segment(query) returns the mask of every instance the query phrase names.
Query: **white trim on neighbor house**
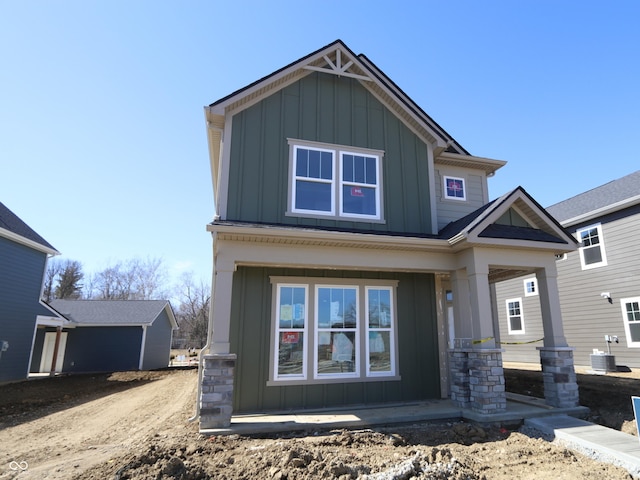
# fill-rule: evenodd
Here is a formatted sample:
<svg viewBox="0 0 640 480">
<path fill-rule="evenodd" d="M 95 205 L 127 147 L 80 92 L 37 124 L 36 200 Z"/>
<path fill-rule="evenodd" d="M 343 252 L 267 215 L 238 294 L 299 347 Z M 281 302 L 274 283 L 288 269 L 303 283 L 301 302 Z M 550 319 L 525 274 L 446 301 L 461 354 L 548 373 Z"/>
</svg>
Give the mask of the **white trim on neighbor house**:
<svg viewBox="0 0 640 480">
<path fill-rule="evenodd" d="M 576 231 L 576 236 L 579 242 L 580 242 L 579 253 L 582 270 L 586 270 L 600 267 L 608 265 L 607 260 L 602 225 L 598 223 L 581 228 Z M 596 248 L 598 249 L 600 260 L 596 261 L 589 261 L 592 260 L 584 257 L 586 252 L 588 257 Z M 584 245 L 586 240 L 589 245 Z M 583 236 L 583 232 L 587 233 Z"/>
<path fill-rule="evenodd" d="M 525 329 L 524 320 L 522 298 L 518 297 L 516 298 L 506 299 L 505 304 L 507 316 L 507 321 L 508 333 L 511 335 L 520 335 L 525 333 Z M 514 320 L 518 320 L 520 324 L 520 329 L 513 329 L 512 319 Z"/>
<path fill-rule="evenodd" d="M 627 348 L 640 348 L 640 297 L 631 297 L 629 298 L 624 298 L 620 299 L 621 311 L 627 342 Z"/>
</svg>

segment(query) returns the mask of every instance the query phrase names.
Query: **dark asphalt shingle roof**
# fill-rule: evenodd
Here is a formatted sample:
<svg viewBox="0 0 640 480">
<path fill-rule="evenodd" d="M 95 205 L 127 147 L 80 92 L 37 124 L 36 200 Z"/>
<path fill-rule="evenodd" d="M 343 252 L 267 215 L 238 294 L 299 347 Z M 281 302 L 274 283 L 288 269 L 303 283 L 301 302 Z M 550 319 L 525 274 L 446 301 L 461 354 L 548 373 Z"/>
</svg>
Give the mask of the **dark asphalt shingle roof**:
<svg viewBox="0 0 640 480">
<path fill-rule="evenodd" d="M 546 208 L 549 213 L 561 222 L 574 218 L 640 195 L 640 170 L 626 176 L 582 193 Z"/>
<path fill-rule="evenodd" d="M 56 249 L 30 227 L 1 202 L 0 203 L 0 227 L 12 233 L 37 243 L 49 249 L 56 250 Z"/>
<path fill-rule="evenodd" d="M 169 302 L 165 300 L 63 300 L 57 299 L 50 302 L 51 307 L 71 321 L 85 325 L 130 325 L 135 326 L 145 324 L 151 324 L 158 316 Z"/>
</svg>

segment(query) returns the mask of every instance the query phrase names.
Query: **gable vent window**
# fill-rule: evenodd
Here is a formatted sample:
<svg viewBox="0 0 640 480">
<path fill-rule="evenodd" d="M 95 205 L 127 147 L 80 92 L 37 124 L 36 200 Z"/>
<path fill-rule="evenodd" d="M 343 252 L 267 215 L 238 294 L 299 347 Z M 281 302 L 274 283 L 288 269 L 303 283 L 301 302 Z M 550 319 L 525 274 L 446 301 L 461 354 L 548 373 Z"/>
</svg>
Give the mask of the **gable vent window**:
<svg viewBox="0 0 640 480">
<path fill-rule="evenodd" d="M 290 140 L 291 154 L 291 168 L 289 214 L 297 216 L 346 218 L 357 221 L 383 221 L 381 209 L 381 166 L 382 152 Z"/>
<path fill-rule="evenodd" d="M 602 225 L 598 224 L 577 231 L 578 238 L 581 243 L 580 252 L 581 265 L 583 270 L 607 265 L 607 263 L 603 240 Z"/>
</svg>

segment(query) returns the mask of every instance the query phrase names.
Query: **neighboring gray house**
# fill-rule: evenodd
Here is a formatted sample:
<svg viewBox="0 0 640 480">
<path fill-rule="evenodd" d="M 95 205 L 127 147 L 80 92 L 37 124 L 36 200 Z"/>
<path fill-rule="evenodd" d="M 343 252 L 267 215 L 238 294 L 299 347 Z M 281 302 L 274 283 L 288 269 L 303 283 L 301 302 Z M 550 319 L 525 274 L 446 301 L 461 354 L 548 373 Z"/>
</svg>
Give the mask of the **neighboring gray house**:
<svg viewBox="0 0 640 480">
<path fill-rule="evenodd" d="M 490 285 L 497 281 L 535 271 L 540 279 L 545 323 L 545 397 L 552 406 L 576 406 L 578 397 L 572 357 L 564 336 L 557 293 L 555 255 L 575 251 L 576 241 L 520 187 L 490 203 L 488 181 L 506 162 L 470 154 L 417 105 L 365 55 L 357 55 L 339 39 L 205 107 L 216 216 L 209 226 L 213 241 L 212 323 L 201 373 L 200 426 L 204 429 L 229 425 L 232 412 L 281 411 L 419 401 L 450 396 L 455 405 L 489 415 L 506 411 L 501 351 L 497 345 Z"/>
<path fill-rule="evenodd" d="M 38 316 L 50 316 L 54 313 L 40 300 L 44 276 L 48 257 L 59 254 L 59 252 L 4 205 L 0 202 L 0 351 L 0 379 L 0 383 L 22 380 L 27 378 L 29 370 L 31 349 Z"/>
<path fill-rule="evenodd" d="M 640 170 L 548 207 L 547 212 L 553 216 L 581 242 L 579 250 L 559 256 L 557 260 L 558 282 L 565 335 L 570 345 L 575 348 L 574 359 L 577 365 L 591 366 L 594 348 L 606 353 L 610 350 L 618 364 L 640 369 L 640 249 L 635 241 L 635 234 L 640 232 Z M 495 285 L 502 345 L 505 350 L 504 361 L 537 362 L 536 340 L 543 337 L 540 313 L 539 288 L 535 275 L 528 276 Z M 610 343 L 605 340 L 605 336 L 614 337 Z"/>
<path fill-rule="evenodd" d="M 56 359 L 54 371 L 67 373 L 136 370 L 149 370 L 167 367 L 169 363 L 172 332 L 177 326 L 173 311 L 169 302 L 165 300 L 53 300 L 50 305 L 60 316 L 52 318 L 51 325 L 41 324 L 36 332 L 30 372 L 51 372 L 55 354 Z M 57 327 L 52 324 L 60 318 L 64 319 Z"/>
</svg>

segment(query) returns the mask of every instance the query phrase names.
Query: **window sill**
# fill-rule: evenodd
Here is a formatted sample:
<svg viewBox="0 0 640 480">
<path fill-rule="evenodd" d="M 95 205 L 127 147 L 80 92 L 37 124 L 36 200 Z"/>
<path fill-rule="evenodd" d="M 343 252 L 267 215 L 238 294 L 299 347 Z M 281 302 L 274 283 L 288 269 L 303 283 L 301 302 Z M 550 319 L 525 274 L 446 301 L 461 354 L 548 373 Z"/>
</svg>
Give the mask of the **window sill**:
<svg viewBox="0 0 640 480">
<path fill-rule="evenodd" d="M 334 384 L 357 383 L 383 382 L 392 381 L 401 381 L 401 376 L 397 375 L 395 376 L 386 376 L 360 377 L 337 378 L 325 379 L 301 380 L 303 379 L 281 380 L 271 380 L 267 381 L 266 386 L 269 387 L 295 386 L 302 385 L 317 385 Z"/>
<path fill-rule="evenodd" d="M 354 217 L 334 215 L 328 215 L 308 213 L 300 213 L 296 212 L 286 211 L 284 215 L 288 217 L 303 218 L 315 219 L 322 220 L 331 220 L 345 222 L 371 223 L 382 224 L 386 224 L 386 220 L 372 217 L 370 218 L 358 217 Z"/>
</svg>

